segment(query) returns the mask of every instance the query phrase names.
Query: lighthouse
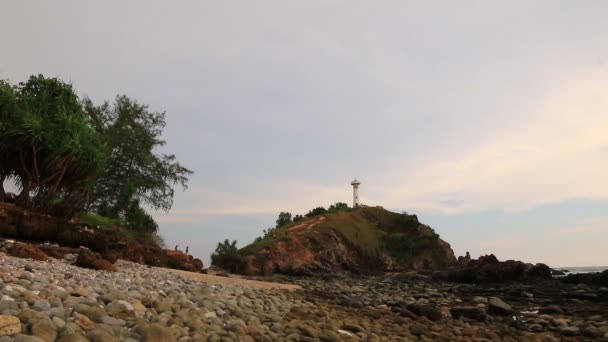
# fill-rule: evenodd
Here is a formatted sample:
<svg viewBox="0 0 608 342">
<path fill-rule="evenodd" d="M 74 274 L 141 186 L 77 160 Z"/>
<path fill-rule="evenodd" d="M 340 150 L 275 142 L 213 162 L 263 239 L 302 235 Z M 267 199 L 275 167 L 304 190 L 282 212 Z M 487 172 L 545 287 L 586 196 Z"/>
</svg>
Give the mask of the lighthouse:
<svg viewBox="0 0 608 342">
<path fill-rule="evenodd" d="M 359 198 L 358 189 L 361 182 L 355 178 L 351 183 L 351 184 L 353 187 L 353 208 L 358 207 L 360 203 L 359 202 Z"/>
</svg>

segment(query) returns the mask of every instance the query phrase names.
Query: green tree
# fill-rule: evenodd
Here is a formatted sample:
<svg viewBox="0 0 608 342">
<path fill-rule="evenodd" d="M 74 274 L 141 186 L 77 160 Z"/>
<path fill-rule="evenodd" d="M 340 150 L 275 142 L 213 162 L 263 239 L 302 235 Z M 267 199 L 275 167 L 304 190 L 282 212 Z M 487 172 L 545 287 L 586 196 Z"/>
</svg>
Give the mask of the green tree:
<svg viewBox="0 0 608 342">
<path fill-rule="evenodd" d="M 157 225 L 150 223 L 151 217 L 143 215 L 142 205 L 157 210 L 169 210 L 172 206 L 175 187 L 187 188 L 188 177 L 192 172 L 181 165 L 176 159 L 175 155 L 160 153 L 159 149 L 167 143 L 161 137 L 165 122 L 165 113 L 150 111 L 147 106 L 122 95 L 116 97 L 112 104 L 106 102 L 97 107 L 88 99 L 84 101 L 85 110 L 97 131 L 109 149 L 108 161 L 104 170 L 92 190 L 93 194 L 87 204 L 87 208 L 106 216 L 124 219 L 127 227 L 134 227 L 142 218 L 149 229 Z"/>
<path fill-rule="evenodd" d="M 276 221 L 276 228 L 279 228 L 292 222 L 292 214 L 288 212 L 281 212 L 278 216 L 277 220 Z"/>
<path fill-rule="evenodd" d="M 70 214 L 81 204 L 96 176 L 103 167 L 105 159 L 105 150 L 95 131 L 91 126 L 71 85 L 67 84 L 56 78 L 49 78 L 39 75 L 30 77 L 28 81 L 15 86 L 10 90 L 6 81 L 0 87 L 0 99 L 3 103 L 1 110 L 2 122 L 0 143 L 3 154 L 3 170 L 0 178 L 14 177 L 21 189 L 17 199 L 19 205 L 47 211 L 51 208 L 51 203 L 59 203 L 66 215 Z"/>
<path fill-rule="evenodd" d="M 328 210 L 329 212 L 344 211 L 348 210 L 349 208 L 347 204 L 342 202 L 337 202 L 329 207 Z"/>
<path fill-rule="evenodd" d="M 304 218 L 304 216 L 297 214 L 296 214 L 293 219 L 293 222 L 297 222 L 303 220 Z"/>
<path fill-rule="evenodd" d="M 311 217 L 324 214 L 328 211 L 323 207 L 318 207 L 309 211 L 305 216 L 307 217 Z"/>
<path fill-rule="evenodd" d="M 235 240 L 231 242 L 227 239 L 223 242 L 219 242 L 214 252 L 211 256 L 211 263 L 212 265 L 230 270 L 231 272 L 235 272 L 242 261 L 242 257 L 236 245 L 237 241 Z"/>
</svg>

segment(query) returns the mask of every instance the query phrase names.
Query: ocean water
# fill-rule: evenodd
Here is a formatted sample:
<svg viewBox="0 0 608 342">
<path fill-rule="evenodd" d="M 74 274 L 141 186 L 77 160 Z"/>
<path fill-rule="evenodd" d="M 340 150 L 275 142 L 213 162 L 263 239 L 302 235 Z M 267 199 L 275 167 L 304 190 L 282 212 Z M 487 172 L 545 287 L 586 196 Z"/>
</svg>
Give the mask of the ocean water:
<svg viewBox="0 0 608 342">
<path fill-rule="evenodd" d="M 605 270 L 608 270 L 608 266 L 586 266 L 582 267 L 554 267 L 554 269 L 559 270 L 568 271 L 565 273 L 569 274 L 584 273 L 601 272 Z"/>
</svg>

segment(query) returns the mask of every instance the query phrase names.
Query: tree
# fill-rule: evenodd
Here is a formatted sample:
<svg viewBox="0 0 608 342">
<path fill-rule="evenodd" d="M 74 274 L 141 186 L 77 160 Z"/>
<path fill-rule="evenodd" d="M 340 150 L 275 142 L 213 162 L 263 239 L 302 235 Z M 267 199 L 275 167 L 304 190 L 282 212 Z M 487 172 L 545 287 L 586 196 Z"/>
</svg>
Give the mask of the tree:
<svg viewBox="0 0 608 342">
<path fill-rule="evenodd" d="M 279 228 L 292 222 L 292 214 L 288 212 L 281 212 L 278 216 L 277 220 L 276 221 L 276 228 Z"/>
<path fill-rule="evenodd" d="M 323 207 L 318 207 L 309 211 L 305 216 L 307 217 L 311 217 L 324 214 L 328 211 Z"/>
<path fill-rule="evenodd" d="M 239 252 L 238 248 L 236 247 L 237 241 L 235 240 L 231 242 L 226 238 L 223 243 L 219 242 L 214 252 L 211 256 L 211 263 L 212 265 L 230 270 L 231 272 L 235 272 L 242 261 L 242 257 Z"/>
<path fill-rule="evenodd" d="M 293 219 L 293 222 L 297 222 L 303 220 L 304 218 L 304 216 L 297 214 L 296 214 Z"/>
<path fill-rule="evenodd" d="M 329 207 L 328 210 L 329 212 L 344 211 L 349 209 L 348 205 L 345 203 L 341 202 L 337 202 Z"/>
<path fill-rule="evenodd" d="M 58 203 L 66 214 L 71 213 L 80 204 L 97 174 L 102 169 L 105 159 L 104 146 L 92 128 L 72 87 L 57 78 L 49 78 L 40 75 L 30 77 L 27 82 L 11 87 L 4 81 L 0 87 L 0 98 L 3 104 L 1 110 L 2 122 L 0 143 L 3 155 L 1 179 L 14 176 L 21 190 L 16 202 L 21 206 L 34 208 L 44 211 L 51 209 L 51 203 Z"/>
<path fill-rule="evenodd" d="M 105 216 L 120 218 L 126 221 L 127 226 L 134 226 L 136 222 L 129 221 L 135 217 L 143 218 L 141 206 L 147 206 L 155 210 L 169 210 L 173 204 L 174 188 L 178 186 L 186 190 L 188 177 L 192 172 L 178 163 L 174 155 L 159 153 L 158 149 L 165 145 L 165 141 L 160 138 L 165 124 L 165 113 L 149 111 L 147 106 L 122 95 L 116 97 L 112 104 L 106 102 L 96 107 L 88 98 L 83 103 L 89 118 L 109 150 L 108 161 L 104 170 L 92 190 L 93 194 L 86 207 Z"/>
</svg>

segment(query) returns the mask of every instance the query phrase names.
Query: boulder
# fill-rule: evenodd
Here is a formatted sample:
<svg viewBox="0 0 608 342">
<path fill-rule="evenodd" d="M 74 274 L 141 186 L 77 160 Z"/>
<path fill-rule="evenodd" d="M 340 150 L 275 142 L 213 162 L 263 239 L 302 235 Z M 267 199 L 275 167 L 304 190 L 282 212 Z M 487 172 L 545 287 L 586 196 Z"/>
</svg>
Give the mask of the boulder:
<svg viewBox="0 0 608 342">
<path fill-rule="evenodd" d="M 48 260 L 48 256 L 42 251 L 34 245 L 24 243 L 16 242 L 9 246 L 7 250 L 7 254 L 15 257 L 22 258 L 28 258 L 41 261 L 45 261 Z"/>
<path fill-rule="evenodd" d="M 502 315 L 510 315 L 513 311 L 512 307 L 499 298 L 495 297 L 491 297 L 489 300 L 488 312 L 491 314 Z"/>
<path fill-rule="evenodd" d="M 104 259 L 98 254 L 86 249 L 81 249 L 76 262 L 76 265 L 82 267 L 97 270 L 109 271 L 113 272 L 117 270 L 116 269 L 113 264 L 108 261 Z"/>
<path fill-rule="evenodd" d="M 22 329 L 20 320 L 17 317 L 8 315 L 0 315 L 0 336 L 11 336 L 16 335 L 20 333 Z"/>
<path fill-rule="evenodd" d="M 479 307 L 475 306 L 457 306 L 450 309 L 452 317 L 456 319 L 464 317 L 464 318 L 468 318 L 483 322 L 487 319 L 487 316 L 485 310 Z"/>
</svg>

